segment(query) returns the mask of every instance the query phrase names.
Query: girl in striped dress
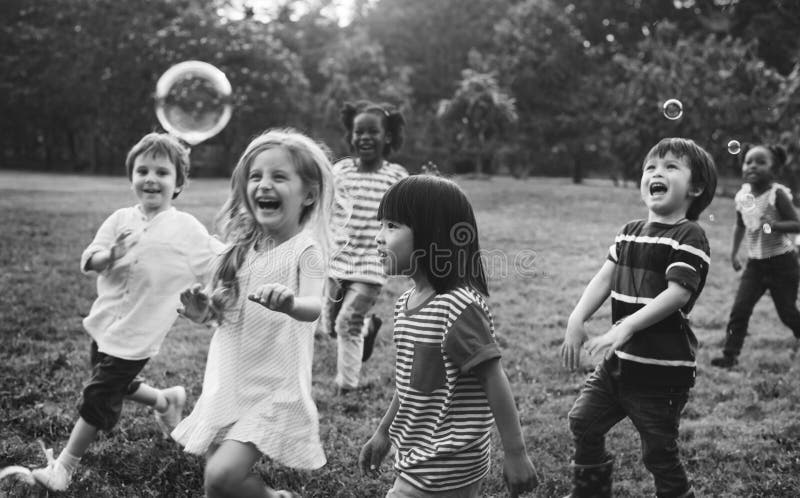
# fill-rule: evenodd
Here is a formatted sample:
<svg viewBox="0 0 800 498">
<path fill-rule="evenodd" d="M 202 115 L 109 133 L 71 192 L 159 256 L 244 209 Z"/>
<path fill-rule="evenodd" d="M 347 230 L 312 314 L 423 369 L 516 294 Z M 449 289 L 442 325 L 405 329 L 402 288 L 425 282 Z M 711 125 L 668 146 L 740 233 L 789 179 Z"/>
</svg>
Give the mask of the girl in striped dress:
<svg viewBox="0 0 800 498">
<path fill-rule="evenodd" d="M 309 138 L 292 130 L 272 130 L 254 139 L 245 150 L 232 175 L 230 196 L 220 215 L 229 249 L 219 260 L 210 289 L 191 288 L 182 294 L 183 314 L 198 322 L 217 324 L 209 349 L 202 393 L 190 415 L 172 431 L 172 436 L 190 453 L 207 455 L 204 482 L 206 497 L 275 497 L 289 494 L 269 489 L 252 467 L 264 454 L 274 461 L 293 468 L 316 469 L 327 463 L 318 435 L 318 413 L 311 394 L 311 384 L 314 326 L 321 309 L 333 192 L 331 165 L 322 148 Z"/>
<path fill-rule="evenodd" d="M 737 214 L 737 221 L 733 237 L 731 260 L 734 270 L 739 271 L 742 266 L 737 256 L 742 240 L 746 241 L 748 257 L 730 315 L 722 356 L 712 359 L 712 365 L 724 368 L 730 368 L 737 364 L 754 306 L 768 289 L 781 321 L 792 330 L 795 338 L 800 339 L 800 314 L 796 305 L 800 273 L 794 244 L 789 234 L 800 232 L 800 222 L 791 201 L 791 191 L 786 187 L 773 181 L 786 161 L 786 151 L 780 146 L 759 145 L 743 150 L 744 158 L 742 172 L 745 183 L 735 197 Z"/>
<path fill-rule="evenodd" d="M 370 313 L 387 279 L 376 252 L 375 236 L 379 228 L 376 213 L 381 198 L 388 188 L 409 174 L 404 168 L 385 159 L 398 150 L 403 145 L 405 122 L 401 113 L 390 106 L 360 101 L 353 104 L 347 103 L 341 111 L 342 123 L 347 131 L 346 139 L 355 155 L 338 161 L 333 168 L 338 192 L 348 205 L 337 206 L 336 216 L 337 224 L 344 228 L 337 235 L 337 247 L 331 262 L 325 302 L 321 322 L 322 329 L 337 340 L 337 374 L 335 380 L 339 393 L 345 393 L 359 386 L 362 363 L 370 357 L 381 320 Z"/>
<path fill-rule="evenodd" d="M 490 464 L 490 433 L 493 425 L 497 426 L 505 453 L 504 474 L 511 496 L 532 490 L 537 484 L 536 474 L 528 456 L 510 386 L 502 367 L 491 314 L 484 298 L 488 293 L 480 252 L 473 210 L 461 189 L 451 181 L 435 176 L 421 175 L 403 179 L 387 191 L 377 211 L 381 226 L 376 238 L 381 261 L 387 274 L 410 276 L 415 286 L 397 299 L 393 335 L 396 348 L 396 388 L 391 404 L 374 434 L 361 450 L 358 463 L 364 474 L 375 474 L 392 444 L 396 448 L 395 465 L 398 475 L 386 497 L 478 497 Z"/>
</svg>

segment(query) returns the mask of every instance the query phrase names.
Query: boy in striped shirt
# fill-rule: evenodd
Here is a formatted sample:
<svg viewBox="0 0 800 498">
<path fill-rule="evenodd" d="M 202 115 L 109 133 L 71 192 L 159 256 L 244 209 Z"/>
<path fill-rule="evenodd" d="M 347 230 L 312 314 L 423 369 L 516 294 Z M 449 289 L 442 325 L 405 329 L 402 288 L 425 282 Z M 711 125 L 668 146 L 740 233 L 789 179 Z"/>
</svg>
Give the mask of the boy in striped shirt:
<svg viewBox="0 0 800 498">
<path fill-rule="evenodd" d="M 693 497 L 694 493 L 680 460 L 677 442 L 680 417 L 695 379 L 697 339 L 690 328 L 687 317 L 704 286 L 710 262 L 709 244 L 704 232 L 695 220 L 713 199 L 717 181 L 716 169 L 710 154 L 689 139 L 670 138 L 662 140 L 650 150 L 644 161 L 640 187 L 641 197 L 648 209 L 648 219 L 629 222 L 619 232 L 604 264 L 588 285 L 570 316 L 561 353 L 564 366 L 573 370 L 579 365 L 580 349 L 587 337 L 584 324 L 610 295 L 613 325 L 608 332 L 587 341 L 585 347 L 591 355 L 604 353 L 602 360 L 587 380 L 569 414 L 569 421 L 575 444 L 572 497 L 611 497 L 612 457 L 605 449 L 605 434 L 624 417 L 630 418 L 641 437 L 644 464 L 654 477 L 657 497 Z"/>
</svg>

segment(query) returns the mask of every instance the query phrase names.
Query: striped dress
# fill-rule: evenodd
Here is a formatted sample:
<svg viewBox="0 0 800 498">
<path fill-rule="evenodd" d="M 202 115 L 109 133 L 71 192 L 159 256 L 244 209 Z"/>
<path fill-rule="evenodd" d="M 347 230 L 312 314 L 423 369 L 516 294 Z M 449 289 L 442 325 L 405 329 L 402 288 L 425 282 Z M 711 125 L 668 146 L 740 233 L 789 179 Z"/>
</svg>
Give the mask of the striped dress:
<svg viewBox="0 0 800 498">
<path fill-rule="evenodd" d="M 297 293 L 299 284 L 300 256 L 315 243 L 309 232 L 304 231 L 278 246 L 263 252 L 250 249 L 237 275 L 241 293 L 236 306 L 226 312 L 221 326 L 215 331 L 210 345 L 201 395 L 191 414 L 175 428 L 171 436 L 190 453 L 201 454 L 207 452 L 210 446 L 226 439 L 252 443 L 258 450 L 276 462 L 293 468 L 317 469 L 326 463 L 318 432 L 318 414 L 311 392 L 311 381 L 315 322 L 300 322 L 285 314 L 273 311 L 247 299 L 247 295 L 265 283 L 281 283 Z"/>
<path fill-rule="evenodd" d="M 777 183 L 773 183 L 770 189 L 756 197 L 752 196 L 750 183 L 745 183 L 735 196 L 735 205 L 746 230 L 745 237 L 749 259 L 764 259 L 784 254 L 793 251 L 795 247 L 789 234 L 782 232 L 773 231 L 766 234 L 763 229 L 763 217 L 779 220 L 780 216 L 776 207 L 776 199 L 777 191 L 781 190 L 791 199 L 791 191 L 786 187 Z"/>
<path fill-rule="evenodd" d="M 468 288 L 459 288 L 448 292 L 436 295 L 414 310 L 408 310 L 406 303 L 412 291 L 407 291 L 398 299 L 395 309 L 394 340 L 396 347 L 396 390 L 399 401 L 398 410 L 389 429 L 389 436 L 396 449 L 395 467 L 403 478 L 422 490 L 433 492 L 457 489 L 479 481 L 488 473 L 490 464 L 490 433 L 494 420 L 485 394 L 476 377 L 470 373 L 471 369 L 487 360 L 501 357 L 494 336 L 494 327 L 487 305 L 478 293 Z"/>
<path fill-rule="evenodd" d="M 346 226 L 336 239 L 337 250 L 330 264 L 330 277 L 338 279 L 383 285 L 387 279 L 378 255 L 375 237 L 381 227 L 376 217 L 379 204 L 385 192 L 393 185 L 409 175 L 402 166 L 384 161 L 380 167 L 373 171 L 359 171 L 357 161 L 352 158 L 346 158 L 336 163 L 332 169 L 337 183 L 337 190 L 346 200 L 349 209 L 345 208 L 337 209 L 334 221 L 336 226 Z"/>
<path fill-rule="evenodd" d="M 697 340 L 689 325 L 687 317 L 704 286 L 710 263 L 710 253 L 708 241 L 702 228 L 694 222 L 686 221 L 674 225 L 636 220 L 624 225 L 609 250 L 608 259 L 616 264 L 612 279 L 611 294 L 612 320 L 616 323 L 642 308 L 667 288 L 668 282 L 673 281 L 691 291 L 691 297 L 685 305 L 662 320 L 636 333 L 616 353 L 611 370 L 616 372 L 623 383 L 667 387 L 691 387 L 695 382 Z"/>
</svg>

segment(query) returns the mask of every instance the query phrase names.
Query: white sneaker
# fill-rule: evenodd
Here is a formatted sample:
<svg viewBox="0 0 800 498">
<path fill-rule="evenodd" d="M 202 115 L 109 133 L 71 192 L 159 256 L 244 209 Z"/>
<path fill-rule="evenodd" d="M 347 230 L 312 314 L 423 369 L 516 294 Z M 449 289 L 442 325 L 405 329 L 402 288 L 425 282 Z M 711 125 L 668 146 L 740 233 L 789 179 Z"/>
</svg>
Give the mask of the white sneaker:
<svg viewBox="0 0 800 498">
<path fill-rule="evenodd" d="M 155 416 L 157 423 L 163 434 L 165 439 L 170 437 L 170 434 L 182 419 L 182 414 L 186 399 L 186 394 L 185 389 L 181 386 L 175 386 L 161 391 L 169 403 L 167 410 L 162 413 L 155 411 Z"/>
<path fill-rule="evenodd" d="M 33 470 L 32 475 L 35 481 L 42 486 L 52 491 L 62 491 L 66 490 L 70 483 L 71 479 L 71 475 L 63 465 L 58 460 L 53 460 L 49 462 L 47 467 Z"/>
</svg>

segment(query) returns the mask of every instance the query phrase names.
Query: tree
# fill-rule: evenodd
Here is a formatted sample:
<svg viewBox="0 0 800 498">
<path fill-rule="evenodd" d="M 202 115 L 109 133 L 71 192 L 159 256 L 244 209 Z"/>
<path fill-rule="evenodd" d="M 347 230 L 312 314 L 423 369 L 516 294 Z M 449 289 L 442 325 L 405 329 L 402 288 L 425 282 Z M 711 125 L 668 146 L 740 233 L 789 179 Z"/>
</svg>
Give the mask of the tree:
<svg viewBox="0 0 800 498">
<path fill-rule="evenodd" d="M 476 174 L 480 176 L 487 170 L 484 166 L 484 162 L 488 156 L 489 168 L 491 172 L 491 158 L 501 137 L 518 120 L 514 100 L 501 90 L 494 75 L 466 69 L 462 74 L 462 79 L 453 97 L 448 100 L 441 100 L 437 115 L 457 133 L 455 142 L 462 150 L 466 150 L 474 157 Z"/>
</svg>

